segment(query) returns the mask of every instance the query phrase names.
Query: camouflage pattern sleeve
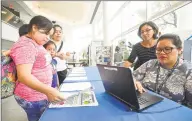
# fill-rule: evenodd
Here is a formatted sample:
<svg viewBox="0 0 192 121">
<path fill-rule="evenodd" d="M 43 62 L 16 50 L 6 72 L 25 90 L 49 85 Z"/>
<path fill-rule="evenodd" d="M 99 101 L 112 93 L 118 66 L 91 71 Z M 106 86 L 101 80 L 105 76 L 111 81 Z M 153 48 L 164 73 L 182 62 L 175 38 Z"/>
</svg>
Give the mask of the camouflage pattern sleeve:
<svg viewBox="0 0 192 121">
<path fill-rule="evenodd" d="M 153 66 L 156 61 L 156 59 L 152 59 L 154 60 L 150 60 L 146 62 L 143 64 L 133 72 L 133 76 L 134 80 L 141 81 L 142 81 L 145 76 L 149 67 L 150 69 L 152 65 Z"/>
<path fill-rule="evenodd" d="M 185 85 L 185 92 L 186 106 L 187 106 L 192 109 L 192 71 L 190 71 L 190 73 L 188 77 L 187 76 L 187 81 Z"/>
</svg>

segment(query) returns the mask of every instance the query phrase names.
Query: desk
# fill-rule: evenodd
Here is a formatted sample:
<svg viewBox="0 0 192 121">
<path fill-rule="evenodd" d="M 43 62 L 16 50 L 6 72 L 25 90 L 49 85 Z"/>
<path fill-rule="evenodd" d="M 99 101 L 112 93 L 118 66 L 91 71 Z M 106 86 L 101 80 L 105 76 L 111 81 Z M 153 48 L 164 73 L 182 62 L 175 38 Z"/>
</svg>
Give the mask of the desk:
<svg viewBox="0 0 192 121">
<path fill-rule="evenodd" d="M 91 75 L 98 79 L 98 80 L 93 81 L 92 79 L 91 83 L 95 88 L 95 92 L 97 100 L 99 104 L 99 106 L 89 107 L 82 107 L 68 108 L 48 109 L 43 113 L 39 121 L 192 121 L 192 110 L 186 107 L 182 106 L 179 108 L 159 113 L 139 113 L 130 111 L 128 107 L 123 103 L 111 96 L 105 93 L 102 81 L 99 81 L 100 77 L 95 77 L 98 76 L 98 71 L 96 67 L 87 67 L 86 69 L 85 67 L 86 73 L 88 78 L 92 78 L 88 75 Z M 170 100 L 165 98 L 163 101 L 143 111 L 146 112 L 150 112 L 161 111 L 173 108 L 178 106 L 180 105 Z"/>
<path fill-rule="evenodd" d="M 86 72 L 87 78 L 92 81 L 101 81 L 101 79 L 98 69 L 94 66 L 90 67 L 84 67 L 84 68 Z"/>
</svg>

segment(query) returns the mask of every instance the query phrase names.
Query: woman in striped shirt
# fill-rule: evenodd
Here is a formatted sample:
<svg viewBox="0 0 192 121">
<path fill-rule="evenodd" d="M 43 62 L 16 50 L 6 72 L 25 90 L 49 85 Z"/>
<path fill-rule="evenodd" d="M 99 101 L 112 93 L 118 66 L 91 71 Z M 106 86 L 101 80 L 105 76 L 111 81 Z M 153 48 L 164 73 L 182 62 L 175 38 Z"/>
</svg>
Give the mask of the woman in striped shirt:
<svg viewBox="0 0 192 121">
<path fill-rule="evenodd" d="M 127 60 L 124 64 L 125 67 L 129 67 L 132 66 L 132 65 L 136 58 L 137 58 L 137 60 L 134 66 L 134 70 L 135 70 L 142 65 L 142 64 L 151 59 L 156 59 L 155 51 L 156 45 L 156 40 L 158 37 L 158 32 L 159 34 L 158 28 L 156 24 L 150 21 L 148 22 L 146 22 L 140 25 L 138 32 L 138 36 L 144 41 L 138 43 L 133 46 L 132 51 L 128 59 Z"/>
</svg>

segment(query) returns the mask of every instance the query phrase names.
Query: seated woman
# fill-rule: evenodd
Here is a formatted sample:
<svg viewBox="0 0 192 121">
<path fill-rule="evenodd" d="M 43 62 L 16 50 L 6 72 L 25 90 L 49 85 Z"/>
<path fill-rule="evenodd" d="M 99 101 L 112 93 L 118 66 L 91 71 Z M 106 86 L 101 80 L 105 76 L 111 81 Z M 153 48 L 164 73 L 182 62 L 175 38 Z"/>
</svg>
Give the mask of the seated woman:
<svg viewBox="0 0 192 121">
<path fill-rule="evenodd" d="M 135 85 L 139 92 L 141 93 L 145 91 L 144 87 L 145 88 L 155 92 L 168 98 L 172 100 L 192 108 L 192 73 L 191 68 L 192 70 L 192 64 L 188 62 L 185 62 L 180 59 L 180 55 L 182 51 L 182 41 L 181 41 L 179 36 L 172 34 L 166 34 L 161 36 L 158 40 L 156 49 L 156 53 L 157 59 L 150 60 L 142 65 L 138 69 L 133 72 L 133 76 L 135 80 Z"/>
</svg>

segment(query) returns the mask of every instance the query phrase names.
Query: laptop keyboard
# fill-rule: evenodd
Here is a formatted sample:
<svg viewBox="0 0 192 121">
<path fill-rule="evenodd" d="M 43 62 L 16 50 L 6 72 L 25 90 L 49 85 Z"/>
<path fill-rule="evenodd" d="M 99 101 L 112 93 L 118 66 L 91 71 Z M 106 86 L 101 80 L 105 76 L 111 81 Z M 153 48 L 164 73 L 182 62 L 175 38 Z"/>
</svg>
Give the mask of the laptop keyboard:
<svg viewBox="0 0 192 121">
<path fill-rule="evenodd" d="M 143 97 L 138 97 L 139 106 L 140 105 L 145 104 L 146 103 L 150 101 L 146 98 L 144 97 Z"/>
</svg>

